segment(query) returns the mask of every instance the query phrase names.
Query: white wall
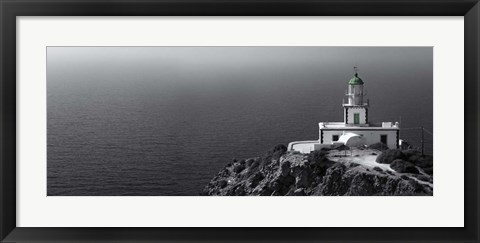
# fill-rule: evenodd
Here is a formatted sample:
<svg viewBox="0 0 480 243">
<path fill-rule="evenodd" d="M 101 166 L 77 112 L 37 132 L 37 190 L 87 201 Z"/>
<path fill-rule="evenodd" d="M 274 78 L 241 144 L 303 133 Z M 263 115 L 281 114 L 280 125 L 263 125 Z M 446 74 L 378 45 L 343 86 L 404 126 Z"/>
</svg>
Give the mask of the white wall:
<svg viewBox="0 0 480 243">
<path fill-rule="evenodd" d="M 315 145 L 320 143 L 319 142 L 318 140 L 312 140 L 310 141 L 300 141 L 290 142 L 287 147 L 288 151 L 297 151 L 303 153 L 310 153 L 310 152 L 315 150 Z"/>
<path fill-rule="evenodd" d="M 367 122 L 367 112 L 365 108 L 363 107 L 348 107 L 348 124 L 354 124 L 354 113 L 359 113 L 360 115 L 360 123 L 358 124 L 366 124 Z M 344 117 L 345 119 L 345 115 L 344 113 Z M 345 111 L 344 112 L 345 114 Z"/>
<path fill-rule="evenodd" d="M 356 134 L 363 135 L 366 139 L 367 145 L 369 145 L 380 142 L 380 135 L 387 135 L 387 145 L 390 149 L 394 149 L 397 148 L 397 132 L 394 130 L 384 130 L 386 131 L 380 130 L 347 130 L 346 132 L 354 133 Z M 323 131 L 323 144 L 332 144 L 332 137 L 333 135 L 337 135 L 341 136 L 344 132 L 345 131 L 343 130 L 329 130 L 327 131 Z"/>
<path fill-rule="evenodd" d="M 327 144 L 320 144 L 319 140 L 316 140 L 312 141 L 297 141 L 289 143 L 288 147 L 288 151 L 296 151 L 302 153 L 307 154 L 313 151 L 320 150 L 324 147 L 328 147 L 331 145 Z"/>
</svg>

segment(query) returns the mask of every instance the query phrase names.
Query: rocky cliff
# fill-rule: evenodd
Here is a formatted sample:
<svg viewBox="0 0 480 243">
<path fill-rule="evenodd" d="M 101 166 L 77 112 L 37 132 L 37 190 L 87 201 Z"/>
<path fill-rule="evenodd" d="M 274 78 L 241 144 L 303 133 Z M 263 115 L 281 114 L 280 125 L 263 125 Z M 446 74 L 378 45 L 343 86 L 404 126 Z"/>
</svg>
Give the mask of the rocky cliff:
<svg viewBox="0 0 480 243">
<path fill-rule="evenodd" d="M 349 196 L 388 195 L 433 195 L 433 170 L 431 157 L 422 156 L 418 152 L 412 151 L 365 149 L 352 150 L 342 147 L 313 152 L 307 155 L 293 152 L 286 152 L 286 146 L 279 145 L 260 157 L 243 160 L 235 160 L 218 173 L 203 190 L 202 195 L 241 196 L 245 195 L 280 196 L 286 195 L 299 196 L 307 196 L 311 195 L 326 196 L 342 195 Z"/>
</svg>

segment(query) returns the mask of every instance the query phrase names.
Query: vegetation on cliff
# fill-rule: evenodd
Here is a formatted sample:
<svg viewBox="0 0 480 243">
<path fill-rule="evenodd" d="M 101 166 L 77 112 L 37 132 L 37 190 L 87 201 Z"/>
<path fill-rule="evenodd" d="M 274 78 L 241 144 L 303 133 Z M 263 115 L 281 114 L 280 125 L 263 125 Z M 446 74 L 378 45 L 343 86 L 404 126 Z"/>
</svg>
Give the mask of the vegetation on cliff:
<svg viewBox="0 0 480 243">
<path fill-rule="evenodd" d="M 425 173 L 429 175 L 433 175 L 433 157 L 430 155 L 422 155 L 420 151 L 414 150 L 385 150 L 378 156 L 376 160 L 378 163 L 389 164 L 392 169 L 398 172 L 403 173 L 409 173 L 418 174 L 420 173 L 419 169 Z"/>
<path fill-rule="evenodd" d="M 240 196 L 247 195 L 280 196 L 286 195 L 299 196 L 316 195 L 320 196 L 347 195 L 355 196 L 378 195 L 433 195 L 433 168 L 431 156 L 422 156 L 418 151 L 379 149 L 366 149 L 348 154 L 345 147 L 340 147 L 311 152 L 310 154 L 302 154 L 294 152 L 287 152 L 287 148 L 283 145 L 278 145 L 262 156 L 245 160 L 234 160 L 218 173 L 203 190 L 202 195 L 221 195 Z M 367 154 L 376 158 L 377 162 L 362 163 L 363 159 L 362 154 Z"/>
</svg>

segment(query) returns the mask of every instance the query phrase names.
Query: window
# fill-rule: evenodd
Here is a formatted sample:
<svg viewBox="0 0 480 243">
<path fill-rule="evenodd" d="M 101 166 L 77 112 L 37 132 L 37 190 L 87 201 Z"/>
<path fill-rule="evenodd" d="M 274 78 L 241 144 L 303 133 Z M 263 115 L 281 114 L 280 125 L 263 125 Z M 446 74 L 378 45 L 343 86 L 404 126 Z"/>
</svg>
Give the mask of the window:
<svg viewBox="0 0 480 243">
<path fill-rule="evenodd" d="M 332 135 L 332 141 L 338 141 L 339 137 L 339 135 Z"/>
<path fill-rule="evenodd" d="M 380 135 L 380 142 L 384 144 L 387 144 L 387 135 Z"/>
<path fill-rule="evenodd" d="M 359 124 L 360 122 L 360 114 L 358 113 L 354 113 L 354 124 Z"/>
</svg>

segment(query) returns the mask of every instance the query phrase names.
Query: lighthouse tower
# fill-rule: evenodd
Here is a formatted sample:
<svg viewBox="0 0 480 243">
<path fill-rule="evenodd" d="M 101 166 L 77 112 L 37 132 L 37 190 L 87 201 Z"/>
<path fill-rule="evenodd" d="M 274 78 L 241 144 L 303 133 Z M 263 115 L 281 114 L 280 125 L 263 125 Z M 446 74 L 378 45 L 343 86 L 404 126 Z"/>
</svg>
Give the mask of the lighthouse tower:
<svg viewBox="0 0 480 243">
<path fill-rule="evenodd" d="M 348 82 L 348 89 L 345 94 L 347 97 L 343 100 L 344 116 L 344 122 L 319 122 L 319 140 L 296 141 L 289 143 L 288 150 L 297 151 L 303 153 L 309 153 L 312 151 L 317 151 L 323 148 L 332 148 L 332 145 L 344 144 L 349 147 L 363 147 L 378 143 L 382 143 L 391 149 L 399 148 L 400 142 L 399 135 L 400 127 L 398 122 L 380 122 L 382 123 L 369 122 L 368 117 L 369 101 L 365 99 L 364 82 L 359 76 L 357 68 L 354 66 L 354 76 Z"/>
<path fill-rule="evenodd" d="M 368 110 L 369 102 L 364 102 L 364 96 L 366 95 L 364 92 L 364 83 L 362 79 L 358 75 L 357 69 L 358 68 L 354 67 L 354 77 L 351 78 L 348 83 L 348 89 L 346 93 L 347 100 L 343 102 L 344 112 L 344 121 L 345 125 L 350 126 L 368 126 Z"/>
</svg>

